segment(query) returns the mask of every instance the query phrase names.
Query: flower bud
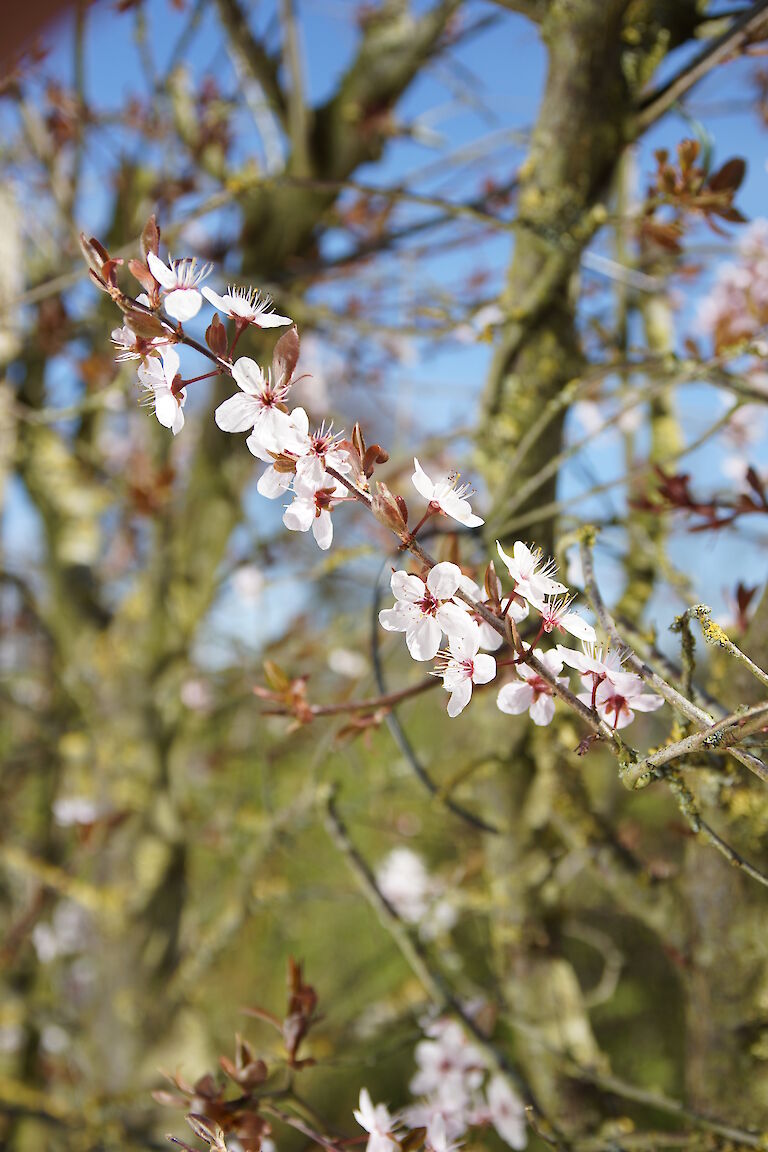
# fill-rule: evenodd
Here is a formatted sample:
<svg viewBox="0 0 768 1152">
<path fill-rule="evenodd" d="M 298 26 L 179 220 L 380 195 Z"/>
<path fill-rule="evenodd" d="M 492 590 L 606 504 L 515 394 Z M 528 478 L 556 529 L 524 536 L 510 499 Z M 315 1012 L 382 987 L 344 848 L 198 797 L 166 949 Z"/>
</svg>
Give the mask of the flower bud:
<svg viewBox="0 0 768 1152">
<path fill-rule="evenodd" d="M 394 495 L 385 483 L 377 482 L 376 487 L 376 492 L 372 498 L 372 511 L 377 520 L 402 538 L 407 532 L 407 525 L 408 513 L 406 504 L 402 497 Z"/>
<path fill-rule="evenodd" d="M 214 313 L 213 318 L 205 333 L 205 339 L 208 346 L 215 355 L 222 357 L 226 355 L 228 344 L 226 329 L 221 322 L 217 313 Z"/>
</svg>

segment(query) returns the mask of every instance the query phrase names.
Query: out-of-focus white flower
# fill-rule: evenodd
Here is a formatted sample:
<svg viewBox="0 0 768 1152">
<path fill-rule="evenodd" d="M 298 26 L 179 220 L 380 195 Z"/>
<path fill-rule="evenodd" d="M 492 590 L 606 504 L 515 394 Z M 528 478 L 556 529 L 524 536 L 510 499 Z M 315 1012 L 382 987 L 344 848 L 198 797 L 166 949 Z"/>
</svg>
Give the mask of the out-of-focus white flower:
<svg viewBox="0 0 768 1152">
<path fill-rule="evenodd" d="M 58 797 L 52 804 L 52 810 L 55 822 L 63 827 L 79 825 L 91 825 L 103 816 L 105 809 L 90 798 L 83 796 Z"/>
<path fill-rule="evenodd" d="M 202 304 L 202 296 L 197 287 L 210 273 L 212 265 L 198 266 L 196 258 L 174 261 L 169 257 L 169 265 L 164 264 L 153 252 L 148 252 L 147 259 L 149 269 L 155 279 L 166 292 L 163 302 L 167 314 L 182 323 L 196 316 Z"/>
<path fill-rule="evenodd" d="M 432 508 L 470 528 L 478 527 L 484 523 L 483 519 L 473 513 L 467 496 L 471 491 L 469 485 L 458 485 L 459 473 L 451 473 L 441 476 L 434 482 L 423 470 L 418 460 L 414 458 L 414 473 L 412 479 L 415 489 L 427 500 Z"/>
<path fill-rule="evenodd" d="M 232 584 L 236 594 L 242 601 L 256 602 L 262 595 L 266 581 L 263 573 L 256 565 L 246 564 L 236 569 L 232 576 Z"/>
<path fill-rule="evenodd" d="M 506 1079 L 499 1075 L 493 1075 L 490 1080 L 486 1090 L 486 1096 L 490 1121 L 501 1139 L 512 1149 L 520 1150 L 526 1147 L 527 1139 L 525 1112 L 523 1104 Z"/>
<path fill-rule="evenodd" d="M 379 621 L 384 628 L 391 631 L 405 632 L 408 650 L 414 660 L 422 661 L 434 659 L 439 649 L 442 635 L 460 635 L 467 631 L 471 623 L 467 612 L 453 599 L 460 585 L 462 573 L 458 566 L 447 561 L 433 566 L 424 582 L 420 577 L 401 571 L 394 572 L 391 579 L 391 587 L 396 599 L 395 607 L 379 612 Z"/>
<path fill-rule="evenodd" d="M 376 873 L 377 884 L 385 898 L 404 921 L 417 927 L 421 938 L 425 940 L 435 939 L 451 929 L 456 922 L 457 914 L 454 905 L 445 898 L 443 885 L 429 874 L 421 858 L 409 848 L 399 847 L 389 853 L 379 866 Z"/>
<path fill-rule="evenodd" d="M 40 1039 L 42 1048 L 51 1055 L 59 1055 L 65 1051 L 70 1046 L 71 1040 L 69 1035 L 61 1026 L 54 1024 L 46 1024 L 42 1030 Z"/>
<path fill-rule="evenodd" d="M 83 908 L 72 901 L 65 900 L 57 904 L 53 911 L 50 922 L 40 921 L 32 929 L 31 938 L 41 964 L 49 963 L 59 957 L 73 955 L 88 948 L 88 939 L 89 915 Z"/>
<path fill-rule="evenodd" d="M 205 712 L 209 710 L 212 704 L 212 693 L 207 682 L 199 678 L 190 678 L 183 683 L 180 690 L 180 699 L 183 705 L 192 711 Z"/>
<path fill-rule="evenodd" d="M 336 647 L 329 651 L 327 661 L 329 669 L 336 674 L 350 679 L 357 680 L 364 676 L 368 670 L 368 662 L 361 653 L 347 648 Z"/>
<path fill-rule="evenodd" d="M 276 313 L 270 296 L 252 288 L 230 286 L 226 294 L 220 295 L 207 286 L 202 288 L 202 295 L 216 308 L 241 325 L 251 325 L 261 328 L 271 328 L 292 324 L 291 318 Z"/>
</svg>

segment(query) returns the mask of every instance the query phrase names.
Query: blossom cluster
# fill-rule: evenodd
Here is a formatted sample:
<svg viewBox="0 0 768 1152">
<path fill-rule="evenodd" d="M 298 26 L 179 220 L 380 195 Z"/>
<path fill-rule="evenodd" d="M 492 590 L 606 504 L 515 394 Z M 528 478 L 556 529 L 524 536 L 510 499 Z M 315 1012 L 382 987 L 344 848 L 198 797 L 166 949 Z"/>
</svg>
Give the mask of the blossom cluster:
<svg viewBox="0 0 768 1152">
<path fill-rule="evenodd" d="M 497 551 L 514 585 L 505 597 L 496 576 L 494 590 L 501 620 L 523 621 L 533 612 L 539 621 L 535 639 L 529 650 L 550 674 L 548 679 L 523 659 L 505 662 L 514 665 L 519 680 L 503 685 L 497 694 L 497 707 L 507 715 L 528 712 L 535 725 L 549 725 L 555 714 L 554 695 L 558 685 L 568 685 L 568 676 L 560 676 L 564 664 L 580 673 L 582 688 L 577 697 L 614 728 L 623 728 L 633 720 L 635 710 L 650 711 L 662 706 L 663 698 L 645 691 L 641 677 L 622 670 L 620 655 L 597 648 L 595 629 L 570 607 L 573 599 L 566 586 L 556 579 L 556 565 L 518 540 L 509 555 L 497 541 Z M 448 715 L 457 716 L 469 703 L 474 685 L 486 684 L 497 678 L 497 659 L 491 654 L 504 644 L 504 637 L 461 596 L 478 603 L 482 592 L 454 563 L 442 562 L 433 566 L 424 579 L 401 570 L 393 572 L 391 584 L 396 604 L 378 615 L 384 629 L 405 633 L 406 645 L 414 661 L 438 660 L 434 672 L 441 677 L 449 694 Z M 582 641 L 582 652 L 560 644 L 546 652 L 534 646 L 542 636 L 566 632 Z M 443 636 L 447 638 L 447 650 L 440 649 Z"/>
<path fill-rule="evenodd" d="M 504 1076 L 493 1072 L 483 1051 L 467 1039 L 460 1025 L 448 1017 L 423 1021 L 424 1038 L 415 1047 L 416 1072 L 408 1086 L 417 1101 L 394 1114 L 383 1104 L 374 1105 L 367 1090 L 362 1090 L 355 1118 L 368 1134 L 367 1152 L 397 1152 L 407 1131 L 425 1129 L 425 1146 L 433 1152 L 453 1152 L 461 1139 L 471 1128 L 491 1126 L 509 1147 L 517 1150 L 525 1148 L 527 1140 L 524 1105 Z"/>
<path fill-rule="evenodd" d="M 635 712 L 660 708 L 663 699 L 644 690 L 641 678 L 622 670 L 618 655 L 597 650 L 595 629 L 572 608 L 573 597 L 557 576 L 556 565 L 520 540 L 508 551 L 497 541 L 498 556 L 513 586 L 505 592 L 492 564 L 486 572 L 484 591 L 454 562 L 432 563 L 415 544 L 418 531 L 431 516 L 446 517 L 471 530 L 484 522 L 471 508 L 469 485 L 459 483 L 459 473 L 430 475 L 415 458 L 412 484 L 427 506 L 416 527 L 409 529 L 407 503 L 381 483 L 370 485 L 375 467 L 388 457 L 378 444 L 367 447 L 357 424 L 350 440 L 323 423 L 314 429 L 303 406 L 289 407 L 299 349 L 298 335 L 290 317 L 274 312 L 270 299 L 255 289 L 231 287 L 224 295 L 202 285 L 212 268 L 193 258 L 160 260 L 160 232 L 152 217 L 142 236 L 145 261 L 130 260 L 129 269 L 144 290 L 134 299 L 125 295 L 116 283 L 117 264 L 96 240 L 82 240 L 94 280 L 122 309 L 126 323 L 112 333 L 121 360 L 138 359 L 138 378 L 161 424 L 177 435 L 183 427 L 187 385 L 208 376 L 229 375 L 238 390 L 215 409 L 215 423 L 226 433 L 245 434 L 248 451 L 266 465 L 256 485 L 261 496 L 284 501 L 283 522 L 289 531 L 311 532 L 320 549 L 327 550 L 333 542 L 333 511 L 342 504 L 360 501 L 418 557 L 419 570 L 397 569 L 390 579 L 396 603 L 378 614 L 383 629 L 404 633 L 408 652 L 415 661 L 432 662 L 448 694 L 447 715 L 457 717 L 469 704 L 474 687 L 495 681 L 500 667 L 512 667 L 517 677 L 499 688 L 496 705 L 507 715 L 528 712 L 535 725 L 547 725 L 554 716 L 554 697 L 569 683 L 562 666 L 578 671 L 582 682 L 578 698 L 616 730 L 631 722 Z M 275 345 L 271 367 L 265 369 L 249 356 L 233 357 L 235 345 L 248 327 L 290 329 Z M 190 344 L 216 364 L 212 371 L 185 381 L 175 344 Z M 218 310 L 206 332 L 207 349 L 187 336 L 182 325 L 198 315 L 204 299 Z M 584 644 L 581 653 L 560 644 L 546 652 L 536 645 L 552 633 L 573 636 Z M 515 626 L 530 618 L 536 635 L 527 648 L 518 640 Z M 513 657 L 497 663 L 496 652 L 506 644 Z M 231 340 L 218 313 L 235 325 Z"/>
<path fill-rule="evenodd" d="M 738 245 L 738 261 L 723 262 L 719 267 L 712 287 L 699 306 L 697 325 L 699 330 L 710 336 L 717 351 L 742 341 L 758 336 L 768 324 L 768 219 L 757 219 L 744 231 Z"/>
</svg>

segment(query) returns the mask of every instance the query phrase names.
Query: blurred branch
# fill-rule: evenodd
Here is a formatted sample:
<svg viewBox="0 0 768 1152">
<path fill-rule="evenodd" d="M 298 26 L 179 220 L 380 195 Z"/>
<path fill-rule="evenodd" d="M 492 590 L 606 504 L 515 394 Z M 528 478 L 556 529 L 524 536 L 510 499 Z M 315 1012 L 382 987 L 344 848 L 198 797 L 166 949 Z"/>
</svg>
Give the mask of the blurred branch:
<svg viewBox="0 0 768 1152">
<path fill-rule="evenodd" d="M 635 119 L 636 132 L 643 132 L 662 116 L 689 91 L 711 72 L 713 68 L 738 51 L 761 30 L 768 17 L 768 0 L 758 0 L 749 9 L 735 19 L 731 27 L 709 45 L 665 84 L 647 95 L 640 101 L 638 114 Z"/>
<path fill-rule="evenodd" d="M 241 63 L 247 75 L 259 85 L 273 111 L 277 113 L 281 121 L 285 125 L 288 110 L 287 101 L 279 80 L 279 64 L 252 32 L 246 15 L 238 0 L 216 0 L 216 5 L 223 28 L 226 34 L 229 48 L 232 53 Z"/>
</svg>

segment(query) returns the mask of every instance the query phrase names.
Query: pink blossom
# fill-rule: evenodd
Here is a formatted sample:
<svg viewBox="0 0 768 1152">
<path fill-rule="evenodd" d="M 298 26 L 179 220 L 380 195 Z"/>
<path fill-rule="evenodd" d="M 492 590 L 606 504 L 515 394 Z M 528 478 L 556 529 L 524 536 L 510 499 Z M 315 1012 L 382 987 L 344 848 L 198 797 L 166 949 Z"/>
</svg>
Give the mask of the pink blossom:
<svg viewBox="0 0 768 1152">
<path fill-rule="evenodd" d="M 524 662 L 516 666 L 517 675 L 523 682 L 506 684 L 500 690 L 497 697 L 497 706 L 503 713 L 515 715 L 521 714 L 527 710 L 534 723 L 538 726 L 547 726 L 554 717 L 555 709 L 552 685 L 529 665 Z M 563 664 L 562 658 L 554 649 L 546 652 L 536 648 L 534 654 L 549 670 L 561 686 L 568 683 L 567 677 L 559 677 Z"/>
<path fill-rule="evenodd" d="M 395 607 L 379 612 L 379 622 L 386 630 L 405 632 L 408 649 L 413 659 L 420 661 L 432 660 L 437 654 L 443 632 L 449 636 L 463 634 L 471 624 L 467 612 L 453 600 L 461 581 L 461 570 L 457 565 L 447 562 L 434 565 L 425 580 L 402 571 L 394 572 L 391 579 L 391 587 L 396 599 Z"/>
</svg>

